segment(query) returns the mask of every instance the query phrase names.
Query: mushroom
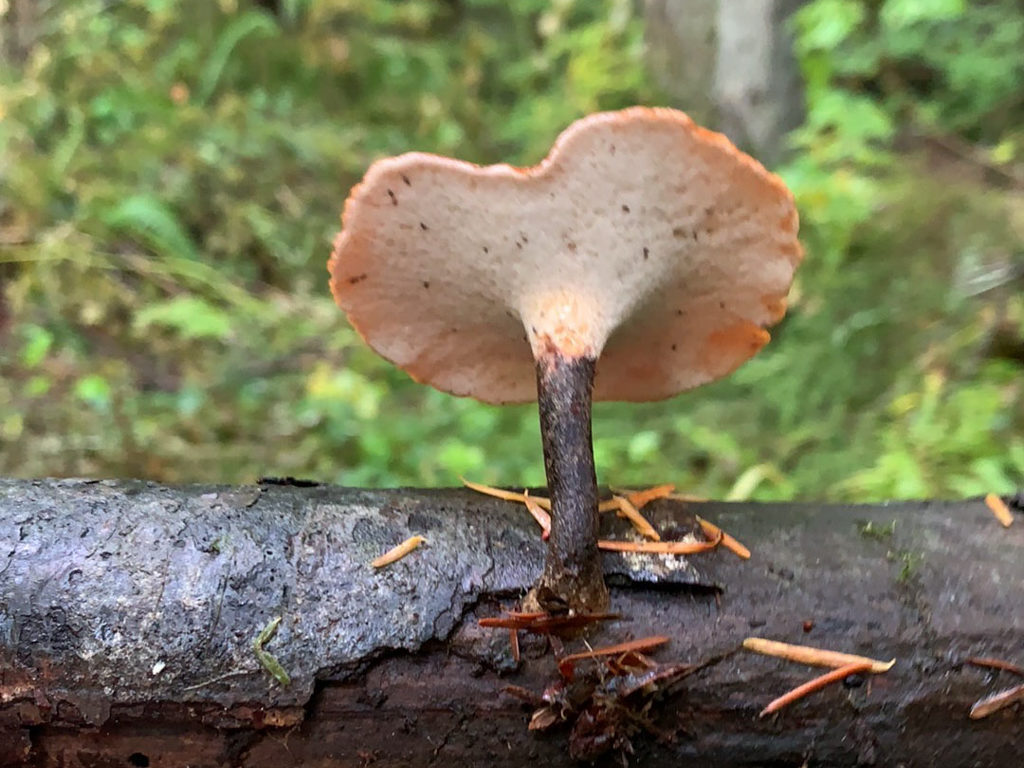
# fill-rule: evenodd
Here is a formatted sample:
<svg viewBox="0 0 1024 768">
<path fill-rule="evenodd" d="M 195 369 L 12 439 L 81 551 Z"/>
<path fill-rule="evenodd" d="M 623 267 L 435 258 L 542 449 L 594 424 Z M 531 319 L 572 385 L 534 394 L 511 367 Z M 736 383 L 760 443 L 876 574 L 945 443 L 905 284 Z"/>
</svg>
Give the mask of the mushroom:
<svg viewBox="0 0 1024 768">
<path fill-rule="evenodd" d="M 591 399 L 631 401 L 660 400 L 730 373 L 770 340 L 764 328 L 782 319 L 792 275 L 802 256 L 795 205 L 783 182 L 718 134 L 699 127 L 683 113 L 671 109 L 637 107 L 581 118 L 560 135 L 547 158 L 532 168 L 484 166 L 419 152 L 376 161 L 348 197 L 329 266 L 333 297 L 368 344 L 415 379 L 447 392 L 496 404 L 538 400 L 545 467 L 552 504 L 552 526 L 545 568 L 530 602 L 549 610 L 601 611 L 609 604 L 598 547 L 598 496 L 591 438 Z"/>
</svg>

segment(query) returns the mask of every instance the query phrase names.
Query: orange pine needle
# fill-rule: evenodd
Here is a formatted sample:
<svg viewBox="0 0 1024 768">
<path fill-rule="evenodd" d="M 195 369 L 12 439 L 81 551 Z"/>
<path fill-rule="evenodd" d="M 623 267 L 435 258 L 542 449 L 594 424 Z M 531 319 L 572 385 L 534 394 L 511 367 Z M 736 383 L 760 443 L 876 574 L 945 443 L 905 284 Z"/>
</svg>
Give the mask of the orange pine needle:
<svg viewBox="0 0 1024 768">
<path fill-rule="evenodd" d="M 1015 687 L 1001 691 L 978 701 L 972 706 L 969 715 L 971 719 L 980 719 L 988 716 L 999 710 L 1019 701 L 1024 701 L 1024 683 Z"/>
<path fill-rule="evenodd" d="M 677 501 L 701 503 L 709 501 L 708 497 L 704 497 L 690 494 L 672 493 L 666 495 L 666 498 Z"/>
<path fill-rule="evenodd" d="M 1024 677 L 1024 668 L 1018 666 L 1010 662 L 999 659 L 984 657 L 969 657 L 964 662 L 978 667 L 994 669 L 1011 672 Z"/>
<path fill-rule="evenodd" d="M 764 717 L 777 711 L 802 698 L 850 675 L 870 671 L 872 667 L 870 661 L 865 661 L 848 664 L 833 670 L 797 687 L 774 700 L 762 710 L 759 716 Z"/>
<path fill-rule="evenodd" d="M 511 627 L 509 630 L 511 650 L 513 659 L 517 665 L 520 661 L 520 648 L 518 636 L 518 631 Z"/>
<path fill-rule="evenodd" d="M 421 543 L 425 542 L 425 538 L 420 535 L 414 535 L 403 542 L 372 561 L 371 565 L 375 568 L 380 568 L 395 562 L 403 558 L 417 548 Z"/>
<path fill-rule="evenodd" d="M 460 478 L 464 485 L 469 488 L 480 493 L 508 501 L 514 501 L 524 503 L 527 497 L 527 494 L 509 491 L 469 481 L 464 478 Z M 550 500 L 543 497 L 529 497 L 543 509 L 550 511 Z"/>
<path fill-rule="evenodd" d="M 528 627 L 528 622 L 522 622 L 514 618 L 507 617 L 486 617 L 478 620 L 479 626 L 486 628 L 493 628 L 516 629 Z"/>
<path fill-rule="evenodd" d="M 543 509 L 535 498 L 530 496 L 528 493 L 524 493 L 524 502 L 527 509 L 541 527 L 542 531 L 542 539 L 546 540 L 549 538 L 551 527 L 551 517 L 549 513 Z"/>
<path fill-rule="evenodd" d="M 993 493 L 988 493 L 985 498 L 985 503 L 1003 527 L 1009 527 L 1013 521 L 1012 515 L 1008 507 L 999 496 Z"/>
<path fill-rule="evenodd" d="M 895 663 L 895 659 L 888 662 L 884 662 L 860 656 L 832 651 L 806 646 L 791 644 L 754 637 L 744 639 L 742 644 L 745 649 L 762 654 L 814 666 L 840 668 L 848 665 L 868 663 L 873 673 L 881 673 L 890 669 Z"/>
<path fill-rule="evenodd" d="M 614 496 L 613 499 L 618 502 L 619 515 L 628 519 L 641 535 L 653 541 L 661 541 L 661 537 L 649 522 L 627 498 L 622 496 Z"/>
<path fill-rule="evenodd" d="M 700 525 L 704 533 L 708 538 L 713 539 L 720 535 L 722 538 L 722 546 L 728 549 L 738 556 L 743 559 L 748 559 L 752 556 L 750 550 L 733 537 L 714 524 L 696 515 L 696 520 Z"/>
<path fill-rule="evenodd" d="M 666 498 L 670 496 L 675 488 L 675 484 L 664 484 L 645 489 L 634 490 L 611 488 L 612 492 L 617 495 L 624 496 L 638 509 L 642 509 L 645 505 L 654 500 L 661 498 Z"/>
<path fill-rule="evenodd" d="M 688 555 L 706 552 L 715 549 L 721 541 L 720 537 L 712 541 L 703 542 L 653 541 L 645 541 L 641 542 L 627 541 L 598 540 L 598 548 L 607 551 L 630 552 L 653 554 Z"/>
<path fill-rule="evenodd" d="M 639 509 L 652 501 L 662 498 L 667 498 L 675 489 L 675 484 L 665 484 L 628 494 L 627 496 L 632 503 Z"/>
</svg>

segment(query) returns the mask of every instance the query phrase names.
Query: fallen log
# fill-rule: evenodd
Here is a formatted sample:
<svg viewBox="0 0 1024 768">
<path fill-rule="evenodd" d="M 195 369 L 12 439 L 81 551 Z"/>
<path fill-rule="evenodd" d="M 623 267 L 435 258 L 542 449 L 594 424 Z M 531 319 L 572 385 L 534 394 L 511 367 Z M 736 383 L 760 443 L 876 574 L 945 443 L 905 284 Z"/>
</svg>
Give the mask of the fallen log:
<svg viewBox="0 0 1024 768">
<path fill-rule="evenodd" d="M 0 480 L 0 766 L 139 766 L 424 765 L 440 763 L 571 766 L 572 723 L 528 732 L 531 708 L 503 690 L 511 684 L 538 693 L 559 677 L 547 638 L 523 635 L 521 661 L 514 661 L 507 630 L 480 628 L 476 621 L 511 607 L 542 570 L 545 545 L 524 507 L 460 490 L 368 490 L 280 485 L 172 488 L 132 481 Z M 643 712 L 661 738 L 634 729 L 603 758 L 632 747 L 636 765 L 768 765 L 1013 765 L 1024 751 L 1021 712 L 1012 707 L 977 721 L 968 716 L 973 702 L 1021 681 L 1011 673 L 963 664 L 971 656 L 1024 664 L 1024 521 L 1002 529 L 981 500 L 875 505 L 685 503 L 661 499 L 643 509 L 665 540 L 700 534 L 697 512 L 753 549 L 750 561 L 722 549 L 689 557 L 606 552 L 604 564 L 619 621 L 603 623 L 585 637 L 595 647 L 657 634 L 670 639 L 650 655 L 666 664 L 706 664 Z M 848 679 L 761 720 L 757 714 L 774 698 L 822 671 L 737 649 L 751 635 L 897 661 L 885 674 Z M 426 541 L 403 559 L 376 570 L 370 561 L 415 534 Z M 603 535 L 625 537 L 628 524 L 606 513 Z M 567 639 L 565 653 L 586 650 L 581 639 Z"/>
</svg>

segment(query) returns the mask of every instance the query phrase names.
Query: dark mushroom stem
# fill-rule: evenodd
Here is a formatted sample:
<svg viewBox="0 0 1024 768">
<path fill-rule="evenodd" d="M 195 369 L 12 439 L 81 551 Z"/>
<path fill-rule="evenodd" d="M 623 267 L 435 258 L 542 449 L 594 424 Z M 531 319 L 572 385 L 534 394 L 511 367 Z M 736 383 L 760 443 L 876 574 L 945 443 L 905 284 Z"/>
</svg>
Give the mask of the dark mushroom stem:
<svg viewBox="0 0 1024 768">
<path fill-rule="evenodd" d="M 598 494 L 592 444 L 591 409 L 595 360 L 583 357 L 567 357 L 552 351 L 537 358 L 537 379 L 540 425 L 548 489 L 552 504 L 549 546 L 544 572 L 535 593 L 536 602 L 543 609 L 554 612 L 567 609 L 589 612 L 603 611 L 609 602 L 598 545 Z"/>
</svg>

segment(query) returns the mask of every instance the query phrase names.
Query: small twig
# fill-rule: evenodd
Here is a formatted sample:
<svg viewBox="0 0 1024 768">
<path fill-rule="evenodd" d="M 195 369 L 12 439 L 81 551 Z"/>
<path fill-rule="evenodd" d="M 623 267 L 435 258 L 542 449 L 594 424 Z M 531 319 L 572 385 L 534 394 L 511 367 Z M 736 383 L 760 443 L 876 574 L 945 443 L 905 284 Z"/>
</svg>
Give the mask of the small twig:
<svg viewBox="0 0 1024 768">
<path fill-rule="evenodd" d="M 884 662 L 865 657 L 805 646 L 791 644 L 754 637 L 743 640 L 743 648 L 757 653 L 815 666 L 839 668 L 850 665 L 868 663 L 872 672 L 877 674 L 887 671 L 895 664 L 896 660 Z"/>
<path fill-rule="evenodd" d="M 575 662 L 582 660 L 612 655 L 617 655 L 627 653 L 648 651 L 669 642 L 669 638 L 664 636 L 654 636 L 634 640 L 568 655 L 561 659 L 558 664 L 560 673 L 567 679 L 571 679 Z"/>
<path fill-rule="evenodd" d="M 291 682 L 290 677 L 275 657 L 263 649 L 264 645 L 274 637 L 283 617 L 278 616 L 272 619 L 264 628 L 253 641 L 252 647 L 254 652 L 261 664 L 275 679 L 281 686 L 288 686 Z"/>
<path fill-rule="evenodd" d="M 487 628 L 520 629 L 539 634 L 551 634 L 571 629 L 582 627 L 595 622 L 615 620 L 619 618 L 619 614 L 609 613 L 558 615 L 543 613 L 522 613 L 509 612 L 503 617 L 486 617 L 478 620 L 479 626 Z"/>
<path fill-rule="evenodd" d="M 249 674 L 252 672 L 244 670 L 235 670 L 237 671 L 228 672 L 211 679 L 192 685 L 186 687 L 181 690 L 186 691 L 190 691 L 199 689 L 216 683 L 229 678 Z"/>
<path fill-rule="evenodd" d="M 999 710 L 1019 701 L 1024 701 L 1024 683 L 1012 688 L 1001 691 L 978 701 L 972 706 L 969 715 L 971 719 L 980 719 L 988 716 Z"/>
<path fill-rule="evenodd" d="M 507 617 L 523 621 L 529 621 L 550 616 L 552 615 L 544 611 L 535 611 L 531 612 L 515 611 L 506 611 Z"/>
<path fill-rule="evenodd" d="M 774 700 L 760 712 L 759 717 L 765 717 L 802 698 L 850 675 L 872 670 L 872 665 L 870 661 L 851 663 L 833 670 L 797 687 Z"/>
<path fill-rule="evenodd" d="M 424 537 L 420 535 L 414 535 L 388 551 L 371 562 L 371 565 L 375 568 L 380 568 L 395 562 L 401 559 L 413 551 L 422 543 L 426 541 Z"/>
<path fill-rule="evenodd" d="M 748 559 L 752 556 L 750 550 L 733 537 L 714 524 L 696 515 L 696 520 L 700 525 L 704 533 L 710 540 L 720 536 L 721 540 L 722 546 L 728 549 L 738 556 L 743 559 Z"/>
<path fill-rule="evenodd" d="M 1001 176 L 1005 179 L 1019 186 L 1024 185 L 1024 177 L 1015 172 L 1013 168 L 1005 167 L 984 157 L 975 146 L 956 137 L 948 136 L 931 135 L 924 138 L 946 151 L 972 164 Z"/>
</svg>

